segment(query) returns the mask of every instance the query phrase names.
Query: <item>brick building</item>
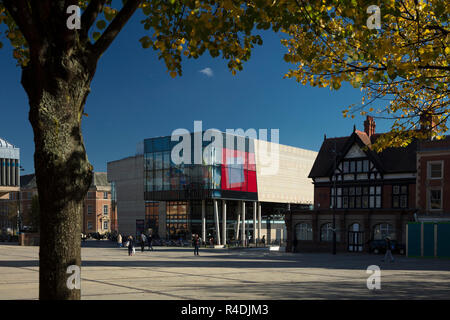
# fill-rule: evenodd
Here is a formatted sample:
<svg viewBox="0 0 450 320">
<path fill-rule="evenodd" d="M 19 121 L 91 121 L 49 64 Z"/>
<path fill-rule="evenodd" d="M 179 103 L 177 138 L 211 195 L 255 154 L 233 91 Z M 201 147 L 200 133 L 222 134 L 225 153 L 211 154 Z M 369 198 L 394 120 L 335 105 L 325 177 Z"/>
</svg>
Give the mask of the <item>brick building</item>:
<svg viewBox="0 0 450 320">
<path fill-rule="evenodd" d="M 114 198 L 114 191 L 111 185 L 107 180 L 107 174 L 104 172 L 94 172 L 92 183 L 84 201 L 84 207 L 82 232 L 87 234 L 97 232 L 102 234 L 117 230 L 117 215 Z M 33 198 L 37 193 L 36 179 L 34 174 L 21 176 L 21 191 L 20 198 L 22 218 L 24 222 L 29 220 Z M 11 198 L 17 199 L 17 195 L 11 194 Z"/>
<path fill-rule="evenodd" d="M 417 161 L 416 206 L 418 210 L 418 221 L 450 221 L 450 140 L 448 136 L 444 140 L 422 141 L 418 144 L 417 157 Z"/>
<path fill-rule="evenodd" d="M 385 235 L 405 244 L 407 222 L 414 220 L 416 201 L 416 177 L 417 141 L 404 148 L 389 148 L 380 153 L 373 152 L 371 145 L 381 136 L 375 132 L 375 122 L 372 117 L 368 117 L 364 123 L 364 131 L 354 129 L 350 136 L 335 138 L 325 138 L 309 176 L 314 182 L 314 210 L 292 212 L 292 216 L 289 224 L 297 251 L 331 251 L 333 234 L 333 214 L 335 218 L 337 245 L 337 251 L 367 252 L 369 240 L 384 239 Z"/>
</svg>

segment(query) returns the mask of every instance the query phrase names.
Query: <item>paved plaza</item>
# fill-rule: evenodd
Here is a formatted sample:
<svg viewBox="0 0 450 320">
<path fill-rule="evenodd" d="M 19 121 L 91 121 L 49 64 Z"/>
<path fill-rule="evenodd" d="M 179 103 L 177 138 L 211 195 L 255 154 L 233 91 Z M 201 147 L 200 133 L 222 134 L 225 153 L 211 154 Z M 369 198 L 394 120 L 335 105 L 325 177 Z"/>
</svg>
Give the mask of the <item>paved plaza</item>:
<svg viewBox="0 0 450 320">
<path fill-rule="evenodd" d="M 218 249 L 200 249 L 200 256 L 194 256 L 191 248 L 155 247 L 155 251 L 141 253 L 139 247 L 135 256 L 129 257 L 125 248 L 120 249 L 108 241 L 89 241 L 83 244 L 82 253 L 82 299 L 245 299 L 256 299 L 260 300 L 275 299 L 450 299 L 450 259 L 417 259 L 397 256 L 394 264 L 380 262 L 383 256 L 377 255 L 344 253 L 333 256 L 327 253 L 315 254 L 272 252 L 257 249 L 236 250 Z M 0 242 L 0 299 L 38 299 L 38 247 L 23 247 Z M 381 289 L 374 291 L 368 290 L 366 285 L 369 275 L 366 270 L 369 265 L 379 265 L 381 269 Z"/>
</svg>

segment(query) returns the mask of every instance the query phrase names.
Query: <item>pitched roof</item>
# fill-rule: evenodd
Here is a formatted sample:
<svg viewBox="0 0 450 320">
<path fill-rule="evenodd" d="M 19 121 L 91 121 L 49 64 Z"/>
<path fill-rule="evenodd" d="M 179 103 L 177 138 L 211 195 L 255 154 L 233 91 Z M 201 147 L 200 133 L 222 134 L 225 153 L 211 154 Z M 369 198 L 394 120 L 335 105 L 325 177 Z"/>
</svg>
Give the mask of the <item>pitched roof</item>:
<svg viewBox="0 0 450 320">
<path fill-rule="evenodd" d="M 105 172 L 94 172 L 93 175 L 92 182 L 90 187 L 94 187 L 105 186 L 109 187 L 111 185 L 110 184 L 107 180 L 107 173 Z M 35 174 L 29 174 L 27 175 L 22 175 L 20 179 L 20 184 L 21 188 L 28 189 L 32 189 L 37 187 Z"/>
<path fill-rule="evenodd" d="M 110 184 L 107 179 L 107 173 L 105 172 L 94 172 L 93 179 L 91 186 L 91 187 L 96 186 L 110 186 Z"/>
<path fill-rule="evenodd" d="M 382 134 L 375 134 L 370 137 L 363 131 L 355 130 L 351 135 L 346 137 L 342 137 L 325 139 L 309 175 L 310 178 L 329 176 L 333 167 L 335 158 L 334 147 L 342 158 L 350 147 L 355 143 L 363 147 L 367 146 L 368 150 L 363 150 L 376 164 L 385 173 L 408 172 L 416 172 L 416 159 L 417 143 L 415 140 L 406 147 L 400 148 L 387 148 L 381 152 L 377 153 L 371 149 L 371 146 Z M 338 155 L 338 161 L 340 160 Z"/>
<path fill-rule="evenodd" d="M 20 187 L 26 189 L 31 189 L 36 188 L 36 181 L 35 174 L 29 174 L 27 175 L 22 175 L 20 178 Z"/>
</svg>

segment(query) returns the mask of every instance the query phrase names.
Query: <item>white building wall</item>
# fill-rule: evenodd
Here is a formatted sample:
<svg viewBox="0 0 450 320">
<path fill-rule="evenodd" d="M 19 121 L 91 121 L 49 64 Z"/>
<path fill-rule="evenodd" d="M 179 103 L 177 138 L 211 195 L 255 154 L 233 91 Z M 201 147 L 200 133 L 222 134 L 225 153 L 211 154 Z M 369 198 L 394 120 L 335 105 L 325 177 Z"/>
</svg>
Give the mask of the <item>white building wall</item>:
<svg viewBox="0 0 450 320">
<path fill-rule="evenodd" d="M 144 162 L 142 155 L 131 157 L 107 163 L 108 179 L 109 182 L 115 182 L 116 190 L 118 226 L 119 233 L 123 235 L 130 235 L 135 236 L 136 230 L 136 220 L 145 218 L 144 184 Z"/>
<path fill-rule="evenodd" d="M 255 153 L 257 172 L 257 178 L 258 200 L 264 202 L 294 203 L 309 204 L 313 204 L 314 196 L 314 189 L 312 181 L 308 176 L 310 172 L 318 153 L 314 151 L 283 145 L 279 145 L 271 142 L 260 140 L 255 140 Z"/>
</svg>

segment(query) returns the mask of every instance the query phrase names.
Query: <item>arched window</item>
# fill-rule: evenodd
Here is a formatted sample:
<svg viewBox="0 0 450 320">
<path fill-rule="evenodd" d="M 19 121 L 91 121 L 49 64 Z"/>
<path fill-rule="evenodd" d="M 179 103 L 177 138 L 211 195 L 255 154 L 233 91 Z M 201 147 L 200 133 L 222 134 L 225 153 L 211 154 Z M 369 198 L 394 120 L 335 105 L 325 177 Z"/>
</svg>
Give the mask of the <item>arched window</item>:
<svg viewBox="0 0 450 320">
<path fill-rule="evenodd" d="M 322 225 L 320 231 L 321 241 L 327 242 L 330 241 L 330 242 L 333 241 L 333 232 L 332 225 L 331 223 L 327 223 Z M 336 230 L 336 242 L 340 242 L 340 232 L 338 228 Z"/>
<path fill-rule="evenodd" d="M 360 228 L 360 224 L 357 223 L 353 223 L 351 226 L 350 224 L 349 231 L 356 232 L 362 231 L 360 230 L 361 226 Z"/>
<path fill-rule="evenodd" d="M 387 223 L 382 223 L 374 226 L 374 234 L 373 239 L 376 240 L 382 240 L 386 238 L 386 237 L 390 237 L 391 239 L 395 239 L 395 233 L 394 229 L 392 225 Z"/>
<path fill-rule="evenodd" d="M 306 223 L 300 223 L 296 225 L 295 228 L 296 239 L 300 241 L 308 241 L 312 240 L 312 228 L 310 224 Z"/>
</svg>

